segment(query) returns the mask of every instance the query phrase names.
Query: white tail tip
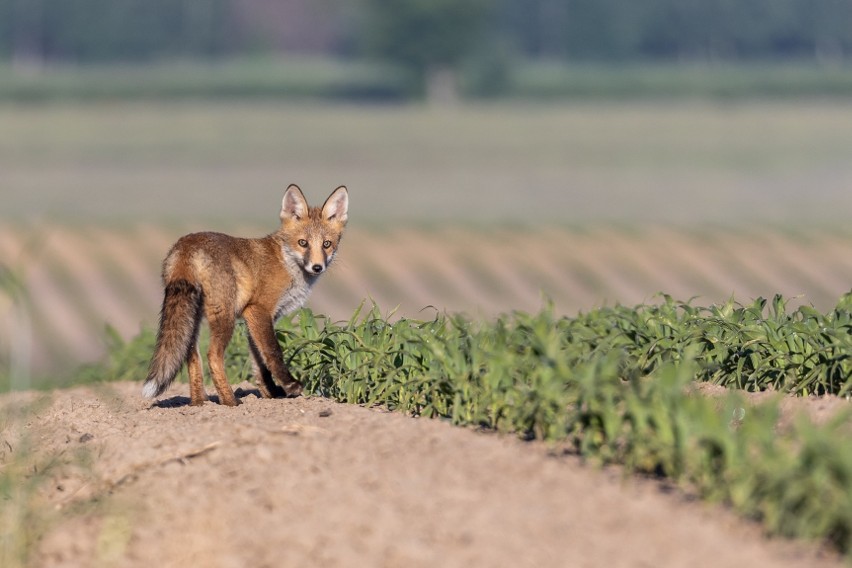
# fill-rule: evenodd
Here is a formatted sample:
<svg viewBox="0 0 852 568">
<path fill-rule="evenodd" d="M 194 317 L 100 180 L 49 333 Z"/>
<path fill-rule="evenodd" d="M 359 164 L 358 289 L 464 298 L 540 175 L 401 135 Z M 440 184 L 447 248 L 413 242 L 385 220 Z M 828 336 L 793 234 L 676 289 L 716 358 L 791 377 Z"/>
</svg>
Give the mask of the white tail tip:
<svg viewBox="0 0 852 568">
<path fill-rule="evenodd" d="M 142 394 L 145 398 L 152 399 L 156 397 L 158 393 L 158 389 L 157 384 L 153 381 L 149 380 L 144 383 L 142 390 Z"/>
</svg>

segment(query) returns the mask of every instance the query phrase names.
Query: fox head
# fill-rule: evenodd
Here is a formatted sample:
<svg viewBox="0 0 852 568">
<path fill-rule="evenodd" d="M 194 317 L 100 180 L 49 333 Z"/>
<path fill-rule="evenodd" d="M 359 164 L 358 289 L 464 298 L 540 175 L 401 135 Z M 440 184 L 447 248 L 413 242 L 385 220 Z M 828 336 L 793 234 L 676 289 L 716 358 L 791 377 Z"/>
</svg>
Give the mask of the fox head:
<svg viewBox="0 0 852 568">
<path fill-rule="evenodd" d="M 281 232 L 284 237 L 287 255 L 309 276 L 316 276 L 323 273 L 331 263 L 336 252 L 347 221 L 348 209 L 348 192 L 346 186 L 341 186 L 334 190 L 321 207 L 310 207 L 298 185 L 290 184 L 283 197 L 280 216 L 282 224 Z"/>
</svg>

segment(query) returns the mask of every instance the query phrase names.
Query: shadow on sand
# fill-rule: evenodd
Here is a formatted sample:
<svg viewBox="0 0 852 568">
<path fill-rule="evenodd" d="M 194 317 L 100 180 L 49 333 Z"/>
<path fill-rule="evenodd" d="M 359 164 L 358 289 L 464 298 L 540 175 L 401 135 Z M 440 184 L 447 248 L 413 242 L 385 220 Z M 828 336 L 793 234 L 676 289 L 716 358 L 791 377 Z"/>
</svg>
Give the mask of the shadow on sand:
<svg viewBox="0 0 852 568">
<path fill-rule="evenodd" d="M 151 406 L 151 408 L 174 408 L 190 406 L 191 399 L 187 396 L 178 395 L 173 397 L 156 401 Z M 233 392 L 238 400 L 251 396 L 258 398 L 262 397 L 259 389 L 255 388 L 246 389 L 242 388 L 238 388 Z M 209 402 L 219 404 L 219 398 L 217 394 L 209 395 Z"/>
</svg>

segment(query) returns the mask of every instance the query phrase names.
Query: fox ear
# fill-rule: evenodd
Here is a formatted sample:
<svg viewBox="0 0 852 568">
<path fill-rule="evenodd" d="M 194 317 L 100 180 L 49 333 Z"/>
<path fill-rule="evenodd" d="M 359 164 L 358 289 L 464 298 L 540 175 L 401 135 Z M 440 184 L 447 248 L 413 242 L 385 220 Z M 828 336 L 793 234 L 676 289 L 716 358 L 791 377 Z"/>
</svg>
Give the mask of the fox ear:
<svg viewBox="0 0 852 568">
<path fill-rule="evenodd" d="M 322 218 L 329 221 L 334 220 L 342 223 L 346 223 L 348 216 L 348 189 L 344 186 L 339 186 L 327 199 L 322 208 Z"/>
<path fill-rule="evenodd" d="M 300 188 L 296 184 L 291 184 L 287 189 L 283 197 L 280 215 L 281 220 L 293 219 L 298 220 L 307 216 L 308 212 L 308 204 Z"/>
</svg>

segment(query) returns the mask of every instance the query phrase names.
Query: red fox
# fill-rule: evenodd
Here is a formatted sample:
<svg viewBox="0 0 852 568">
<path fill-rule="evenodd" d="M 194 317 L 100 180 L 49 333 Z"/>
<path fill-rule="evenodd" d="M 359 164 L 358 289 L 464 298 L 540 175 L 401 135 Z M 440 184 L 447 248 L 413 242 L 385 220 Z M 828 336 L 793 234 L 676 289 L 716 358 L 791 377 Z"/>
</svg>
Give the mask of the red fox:
<svg viewBox="0 0 852 568">
<path fill-rule="evenodd" d="M 295 397 L 301 393 L 302 384 L 290 374 L 274 331 L 274 323 L 280 317 L 302 306 L 319 276 L 326 271 L 335 256 L 348 216 L 348 191 L 343 185 L 333 191 L 321 207 L 310 207 L 298 186 L 290 185 L 284 193 L 280 215 L 282 227 L 264 238 L 238 238 L 215 232 L 193 233 L 180 238 L 173 246 L 164 260 L 162 276 L 165 289 L 155 349 L 142 393 L 147 398 L 155 398 L 165 392 L 186 361 L 189 376 L 191 405 L 202 405 L 208 398 L 204 389 L 201 358 L 197 343 L 200 321 L 206 316 L 210 330 L 208 361 L 213 383 L 218 393 L 220 405 L 236 406 L 238 402 L 228 382 L 224 367 L 224 351 L 231 338 L 237 316 L 246 321 L 253 364 L 261 395 L 268 398 L 279 396 Z"/>
</svg>

